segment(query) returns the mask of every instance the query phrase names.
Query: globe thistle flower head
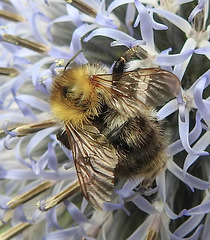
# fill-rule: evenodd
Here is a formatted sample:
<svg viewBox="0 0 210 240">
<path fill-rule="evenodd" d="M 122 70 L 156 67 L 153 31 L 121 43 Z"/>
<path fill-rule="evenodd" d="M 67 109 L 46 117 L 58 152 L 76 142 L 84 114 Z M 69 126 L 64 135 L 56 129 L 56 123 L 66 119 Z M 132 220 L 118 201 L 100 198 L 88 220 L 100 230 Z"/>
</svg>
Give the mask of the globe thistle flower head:
<svg viewBox="0 0 210 240">
<path fill-rule="evenodd" d="M 209 88 L 210 82 L 209 1 L 138 1 L 119 0 L 109 1 L 98 0 L 84 1 L 27 1 L 21 0 L 15 1 L 9 0 L 0 2 L 0 104 L 1 108 L 0 115 L 1 122 L 0 143 L 1 158 L 0 163 L 0 187 L 1 191 L 0 202 L 0 239 L 130 239 L 208 239 L 210 235 L 209 224 L 209 179 L 210 107 Z M 72 153 L 56 139 L 56 133 L 61 129 L 61 125 L 55 121 L 50 110 L 49 95 L 55 76 L 60 73 L 71 58 L 71 64 L 82 65 L 92 61 L 102 62 L 111 74 L 115 63 L 129 48 L 140 46 L 139 56 L 129 63 L 126 70 L 131 71 L 137 68 L 161 68 L 175 74 L 181 82 L 181 90 L 178 96 L 157 109 L 158 120 L 162 122 L 169 144 L 167 149 L 168 159 L 165 169 L 159 174 L 151 187 L 145 191 L 139 189 L 142 179 L 119 180 L 115 185 L 112 201 L 104 203 L 102 211 L 93 209 L 83 196 L 77 178 Z"/>
</svg>

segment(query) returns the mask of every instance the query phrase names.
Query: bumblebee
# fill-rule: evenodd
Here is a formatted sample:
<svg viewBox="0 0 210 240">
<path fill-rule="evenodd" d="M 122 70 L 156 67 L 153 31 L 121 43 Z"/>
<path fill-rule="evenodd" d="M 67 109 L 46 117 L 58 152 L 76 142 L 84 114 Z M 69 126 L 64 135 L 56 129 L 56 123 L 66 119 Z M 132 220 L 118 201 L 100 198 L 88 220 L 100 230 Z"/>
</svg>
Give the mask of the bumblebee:
<svg viewBox="0 0 210 240">
<path fill-rule="evenodd" d="M 126 178 L 135 178 L 139 177 L 143 178 L 142 186 L 149 186 L 154 179 L 165 165 L 167 160 L 166 150 L 167 146 L 167 142 L 161 125 L 157 120 L 155 108 L 173 98 L 180 92 L 180 81 L 174 74 L 165 70 L 158 68 L 137 69 L 133 71 L 126 71 L 126 64 L 133 59 L 140 55 L 141 48 L 137 46 L 126 51 L 124 55 L 117 60 L 114 65 L 112 74 L 108 74 L 108 69 L 100 63 L 90 63 L 70 68 L 66 68 L 59 74 L 55 78 L 52 85 L 50 96 L 50 102 L 51 110 L 57 121 L 62 123 L 64 127 L 63 131 L 58 133 L 56 138 L 68 148 L 72 150 L 76 170 L 81 189 L 86 199 L 97 209 L 102 209 L 104 201 L 110 201 L 114 186 L 114 180 L 119 177 Z"/>
</svg>

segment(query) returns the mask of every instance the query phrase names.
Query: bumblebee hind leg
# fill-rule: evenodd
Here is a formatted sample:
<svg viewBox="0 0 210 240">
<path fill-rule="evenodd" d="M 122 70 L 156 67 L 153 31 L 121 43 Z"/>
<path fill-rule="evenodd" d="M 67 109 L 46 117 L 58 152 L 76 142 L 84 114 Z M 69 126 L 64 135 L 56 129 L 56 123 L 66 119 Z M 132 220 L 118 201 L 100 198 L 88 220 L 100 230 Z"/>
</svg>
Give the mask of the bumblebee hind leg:
<svg viewBox="0 0 210 240">
<path fill-rule="evenodd" d="M 139 46 L 134 46 L 126 51 L 123 56 L 118 59 L 115 63 L 114 67 L 113 68 L 113 74 L 119 74 L 124 72 L 126 63 L 127 62 L 135 58 L 142 59 L 146 59 L 147 57 L 147 53 L 144 49 Z"/>
</svg>

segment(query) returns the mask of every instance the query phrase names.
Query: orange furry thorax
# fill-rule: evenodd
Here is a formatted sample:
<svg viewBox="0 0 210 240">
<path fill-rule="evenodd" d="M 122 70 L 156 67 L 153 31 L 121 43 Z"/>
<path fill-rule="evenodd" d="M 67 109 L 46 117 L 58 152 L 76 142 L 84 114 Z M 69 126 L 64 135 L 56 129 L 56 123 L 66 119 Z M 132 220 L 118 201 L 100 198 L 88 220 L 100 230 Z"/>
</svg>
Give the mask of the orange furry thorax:
<svg viewBox="0 0 210 240">
<path fill-rule="evenodd" d="M 88 123 L 90 119 L 99 114 L 101 102 L 100 95 L 97 93 L 96 88 L 92 80 L 92 76 L 88 67 L 84 66 L 76 67 L 76 68 L 64 70 L 62 73 L 57 75 L 54 80 L 51 91 L 50 98 L 50 103 L 52 111 L 55 117 L 59 121 L 64 122 L 64 124 L 70 123 L 75 127 L 80 127 L 84 124 Z"/>
</svg>

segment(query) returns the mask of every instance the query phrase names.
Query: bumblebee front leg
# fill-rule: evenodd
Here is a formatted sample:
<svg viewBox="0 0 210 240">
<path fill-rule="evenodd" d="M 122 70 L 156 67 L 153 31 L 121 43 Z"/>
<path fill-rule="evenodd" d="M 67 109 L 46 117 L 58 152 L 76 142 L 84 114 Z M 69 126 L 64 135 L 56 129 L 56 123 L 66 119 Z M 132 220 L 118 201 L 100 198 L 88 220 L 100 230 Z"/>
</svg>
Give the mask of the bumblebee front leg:
<svg viewBox="0 0 210 240">
<path fill-rule="evenodd" d="M 145 59 L 148 57 L 147 53 L 144 49 L 139 46 L 136 46 L 129 49 L 125 52 L 123 56 L 122 56 L 116 61 L 114 66 L 113 69 L 113 74 L 119 73 L 123 73 L 124 71 L 126 62 L 127 62 L 134 58 Z"/>
</svg>

